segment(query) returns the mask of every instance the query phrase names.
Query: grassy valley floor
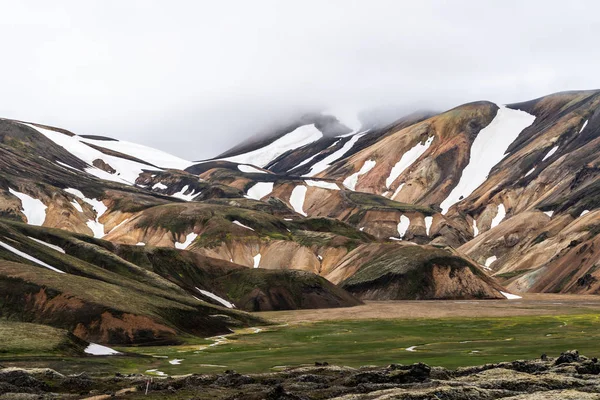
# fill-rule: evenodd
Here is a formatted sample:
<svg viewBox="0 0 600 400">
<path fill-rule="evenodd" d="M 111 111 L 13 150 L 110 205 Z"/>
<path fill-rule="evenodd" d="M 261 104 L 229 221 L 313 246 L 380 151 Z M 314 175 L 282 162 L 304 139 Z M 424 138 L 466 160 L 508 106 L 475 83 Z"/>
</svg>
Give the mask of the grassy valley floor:
<svg viewBox="0 0 600 400">
<path fill-rule="evenodd" d="M 181 375 L 179 374 L 221 372 L 231 369 L 244 373 L 268 372 L 286 367 L 319 362 L 356 367 L 367 365 L 406 364 L 418 362 L 450 368 L 495 362 L 537 358 L 544 352 L 553 357 L 568 349 L 578 349 L 581 353 L 591 356 L 600 355 L 597 344 L 600 340 L 600 299 L 596 297 L 537 295 L 514 301 L 475 301 L 377 302 L 354 308 L 261 313 L 262 317 L 275 321 L 279 325 L 241 330 L 229 336 L 205 339 L 189 338 L 186 345 L 158 347 L 138 347 L 116 348 L 128 355 L 104 357 L 56 357 L 51 351 L 45 355 L 33 356 L 29 353 L 0 352 L 0 364 L 7 366 L 39 367 L 47 366 L 65 373 L 85 371 L 106 373 L 111 372 Z"/>
</svg>

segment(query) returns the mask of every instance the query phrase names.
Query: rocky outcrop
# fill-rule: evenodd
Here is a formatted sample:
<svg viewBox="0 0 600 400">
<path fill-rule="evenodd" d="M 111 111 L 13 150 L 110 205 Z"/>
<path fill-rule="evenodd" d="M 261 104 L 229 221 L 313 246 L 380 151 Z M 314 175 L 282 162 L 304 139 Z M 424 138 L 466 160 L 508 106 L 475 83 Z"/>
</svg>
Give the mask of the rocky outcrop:
<svg viewBox="0 0 600 400">
<path fill-rule="evenodd" d="M 49 369 L 26 369 L 8 368 L 0 369 L 0 393 L 15 396 L 19 393 L 44 396 L 78 394 L 99 395 L 101 389 L 110 393 L 103 398 L 108 398 L 112 395 L 125 396 L 129 393 L 144 393 L 166 399 L 195 397 L 200 392 L 205 398 L 220 399 L 286 399 L 291 400 L 312 399 L 365 400 L 402 399 L 493 400 L 498 399 L 525 400 L 595 400 L 600 398 L 599 362 L 578 355 L 563 362 L 557 362 L 573 352 L 566 352 L 557 359 L 535 360 L 522 360 L 449 370 L 420 363 L 409 365 L 392 364 L 386 367 L 371 367 L 353 368 L 330 365 L 326 362 L 316 362 L 314 366 L 292 367 L 279 372 L 246 375 L 230 370 L 218 375 L 206 375 L 192 374 L 183 376 L 148 379 L 142 375 L 91 376 L 86 374 L 64 375 Z"/>
</svg>

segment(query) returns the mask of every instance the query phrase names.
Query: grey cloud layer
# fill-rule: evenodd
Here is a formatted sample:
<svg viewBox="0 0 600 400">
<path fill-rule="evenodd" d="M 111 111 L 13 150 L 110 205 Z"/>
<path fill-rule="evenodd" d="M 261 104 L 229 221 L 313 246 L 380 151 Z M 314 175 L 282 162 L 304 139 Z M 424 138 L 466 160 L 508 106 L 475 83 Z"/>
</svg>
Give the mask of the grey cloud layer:
<svg viewBox="0 0 600 400">
<path fill-rule="evenodd" d="M 97 1 L 18 2 L 1 0 L 3 16 L 0 26 L 0 45 L 4 54 L 0 66 L 0 116 L 57 125 L 80 133 L 101 134 L 152 145 L 190 159 L 214 156 L 269 123 L 304 110 L 334 107 L 361 109 L 388 105 L 407 112 L 420 108 L 445 109 L 469 101 L 487 99 L 498 102 L 521 101 L 560 90 L 600 88 L 600 53 L 595 48 L 600 29 L 597 19 L 599 7 L 595 1 L 386 1 L 314 0 L 292 1 Z"/>
</svg>

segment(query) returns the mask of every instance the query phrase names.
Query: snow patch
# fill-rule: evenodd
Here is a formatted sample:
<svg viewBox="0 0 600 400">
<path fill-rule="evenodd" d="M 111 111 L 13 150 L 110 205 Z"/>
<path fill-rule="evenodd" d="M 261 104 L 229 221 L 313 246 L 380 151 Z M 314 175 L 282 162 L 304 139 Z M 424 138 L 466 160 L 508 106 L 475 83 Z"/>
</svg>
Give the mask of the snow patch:
<svg viewBox="0 0 600 400">
<path fill-rule="evenodd" d="M 305 180 L 305 183 L 310 186 L 322 188 L 332 190 L 340 190 L 339 186 L 335 183 L 331 182 L 321 181 L 309 180 Z"/>
<path fill-rule="evenodd" d="M 477 222 L 475 218 L 473 218 L 473 223 L 472 223 L 474 235 L 475 238 L 479 233 L 479 230 L 477 226 Z"/>
<path fill-rule="evenodd" d="M 252 164 L 262 168 L 281 155 L 289 151 L 306 145 L 321 139 L 323 135 L 313 124 L 302 126 L 276 140 L 270 144 L 259 149 L 239 155 L 226 158 L 222 160 L 243 164 Z"/>
<path fill-rule="evenodd" d="M 259 268 L 260 262 L 262 257 L 260 253 L 256 255 L 253 258 L 254 263 L 253 264 L 253 268 Z"/>
<path fill-rule="evenodd" d="M 508 147 L 526 127 L 530 126 L 534 121 L 536 117 L 523 111 L 510 109 L 505 106 L 501 106 L 492 122 L 480 131 L 473 143 L 470 152 L 470 161 L 463 171 L 459 182 L 449 195 L 441 204 L 444 215 L 452 205 L 467 197 L 485 181 L 491 170 L 496 164 L 502 160 Z"/>
<path fill-rule="evenodd" d="M 180 365 L 183 360 L 184 359 L 174 359 L 169 361 L 169 364 L 174 365 Z"/>
<path fill-rule="evenodd" d="M 404 215 L 400 215 L 400 221 L 397 226 L 398 233 L 400 238 L 404 237 L 410 225 L 410 219 Z"/>
<path fill-rule="evenodd" d="M 89 220 L 85 223 L 92 231 L 95 238 L 101 238 L 105 236 L 104 229 L 104 225 L 99 222 L 99 218 L 106 212 L 108 208 L 104 204 L 103 202 L 96 199 L 92 199 L 88 198 L 80 191 L 76 189 L 72 188 L 68 188 L 63 190 L 79 198 L 83 201 L 88 204 L 92 207 L 96 214 L 95 220 Z"/>
<path fill-rule="evenodd" d="M 218 302 L 224 306 L 228 308 L 235 308 L 234 304 L 208 291 L 203 290 L 196 287 L 194 288 L 199 291 L 202 295 L 206 296 Z"/>
<path fill-rule="evenodd" d="M 71 203 L 71 204 L 78 212 L 83 213 L 83 209 L 79 203 L 75 200 L 74 199 Z"/>
<path fill-rule="evenodd" d="M 499 292 L 507 299 L 512 300 L 517 299 L 521 299 L 522 297 L 517 295 L 501 291 Z"/>
<path fill-rule="evenodd" d="M 416 352 L 416 347 L 418 346 L 411 346 L 405 349 L 405 350 L 409 352 Z"/>
<path fill-rule="evenodd" d="M 233 225 L 234 224 L 250 230 L 254 231 L 254 229 L 248 226 L 247 226 L 236 220 L 232 221 Z"/>
<path fill-rule="evenodd" d="M 185 242 L 175 242 L 175 248 L 183 250 L 187 249 L 188 246 L 192 244 L 194 240 L 198 237 L 198 235 L 192 232 L 187 235 L 185 240 L 183 241 Z"/>
<path fill-rule="evenodd" d="M 169 187 L 160 182 L 157 183 L 152 186 L 153 191 L 154 190 L 157 189 L 161 190 L 165 190 Z"/>
<path fill-rule="evenodd" d="M 584 210 L 580 215 L 580 217 L 590 212 L 590 210 Z"/>
<path fill-rule="evenodd" d="M 558 146 L 554 146 L 544 157 L 542 160 L 543 161 L 544 161 L 549 158 L 558 150 Z"/>
<path fill-rule="evenodd" d="M 551 218 L 552 218 L 554 211 L 544 211 L 544 215 L 545 214 Z"/>
<path fill-rule="evenodd" d="M 355 188 L 358 182 L 358 178 L 362 175 L 364 175 L 370 171 L 376 165 L 376 161 L 370 159 L 365 162 L 359 171 L 353 174 L 346 178 L 343 182 L 344 186 L 351 190 L 355 190 Z"/>
<path fill-rule="evenodd" d="M 432 216 L 428 216 L 424 218 L 425 225 L 426 229 L 426 233 L 428 237 L 429 235 L 431 226 L 432 226 L 433 217 Z"/>
<path fill-rule="evenodd" d="M 1 241 L 0 242 L 0 246 L 19 256 L 35 263 L 39 265 L 59 273 L 66 273 L 54 267 L 53 267 L 42 261 L 19 250 Z"/>
<path fill-rule="evenodd" d="M 399 193 L 402 189 L 405 184 L 406 183 L 401 183 L 395 191 L 393 195 L 389 198 L 392 199 L 394 199 Z"/>
<path fill-rule="evenodd" d="M 493 228 L 500 224 L 504 219 L 506 215 L 506 213 L 505 208 L 503 204 L 499 204 L 497 209 L 497 213 L 495 217 L 492 219 L 491 224 L 491 228 Z"/>
<path fill-rule="evenodd" d="M 18 192 L 10 188 L 9 187 L 9 192 L 20 199 L 23 213 L 26 216 L 28 225 L 42 226 L 45 220 L 46 216 L 46 212 L 47 206 L 45 206 L 43 202 L 28 195 L 23 193 Z"/>
<path fill-rule="evenodd" d="M 139 242 L 135 244 L 137 245 L 135 246 L 143 246 L 147 245 L 143 242 Z"/>
<path fill-rule="evenodd" d="M 178 198 L 187 201 L 192 201 L 194 197 L 195 197 L 200 194 L 200 192 L 196 193 L 194 189 L 188 194 L 184 194 L 189 191 L 189 185 L 185 185 L 181 190 L 181 191 L 170 196 L 173 197 Z"/>
<path fill-rule="evenodd" d="M 390 174 L 386 180 L 386 187 L 389 188 L 392 183 L 409 167 L 420 157 L 425 153 L 430 146 L 434 138 L 433 136 L 430 136 L 424 144 L 419 143 L 409 150 L 403 154 L 399 161 L 391 168 Z"/>
<path fill-rule="evenodd" d="M 590 120 L 586 120 L 581 128 L 579 132 L 580 133 L 585 129 L 589 121 Z"/>
<path fill-rule="evenodd" d="M 490 267 L 497 259 L 497 257 L 495 256 L 490 256 L 492 257 L 488 257 L 485 262 L 485 267 Z"/>
<path fill-rule="evenodd" d="M 120 354 L 119 352 L 108 347 L 93 343 L 91 343 L 85 348 L 84 352 L 88 354 L 100 356 L 103 355 L 113 355 Z"/>
<path fill-rule="evenodd" d="M 290 204 L 296 212 L 304 216 L 308 215 L 303 211 L 303 207 L 307 190 L 306 186 L 302 185 L 297 185 L 292 192 L 289 200 Z"/>
<path fill-rule="evenodd" d="M 531 174 L 535 171 L 535 167 L 533 168 L 526 173 L 525 177 L 529 176 Z"/>
<path fill-rule="evenodd" d="M 241 164 L 237 166 L 240 171 L 246 173 L 260 173 L 265 174 L 268 172 L 259 169 L 250 165 L 245 165 Z"/>
<path fill-rule="evenodd" d="M 326 169 L 332 164 L 336 161 L 344 156 L 355 144 L 360 138 L 367 133 L 359 133 L 356 134 L 342 146 L 342 148 L 331 154 L 322 160 L 314 164 L 311 168 L 310 172 L 304 176 L 310 177 L 314 176 L 318 174 Z"/>
<path fill-rule="evenodd" d="M 28 236 L 28 238 L 38 243 L 57 251 L 63 254 L 66 254 L 65 250 L 60 247 L 46 242 L 35 238 L 30 236 Z"/>
<path fill-rule="evenodd" d="M 273 190 L 274 182 L 258 182 L 247 191 L 247 197 L 257 200 L 259 200 L 266 196 L 270 194 Z"/>
</svg>

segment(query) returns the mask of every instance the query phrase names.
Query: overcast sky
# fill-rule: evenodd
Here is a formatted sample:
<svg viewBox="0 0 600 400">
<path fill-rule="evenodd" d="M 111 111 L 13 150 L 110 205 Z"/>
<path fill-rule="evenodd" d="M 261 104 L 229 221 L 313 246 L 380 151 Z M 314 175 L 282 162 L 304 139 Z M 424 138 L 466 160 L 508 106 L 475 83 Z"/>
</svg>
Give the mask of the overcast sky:
<svg viewBox="0 0 600 400">
<path fill-rule="evenodd" d="M 356 110 L 392 105 L 401 113 L 423 108 L 441 110 L 466 102 L 485 99 L 503 103 L 526 100 L 561 90 L 600 88 L 600 30 L 598 1 L 495 1 L 353 0 L 127 1 L 26 1 L 0 0 L 0 116 L 59 126 L 81 134 L 97 134 L 144 143 L 193 160 L 220 153 L 271 122 L 304 110 L 336 107 Z"/>
</svg>

